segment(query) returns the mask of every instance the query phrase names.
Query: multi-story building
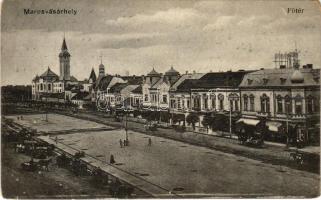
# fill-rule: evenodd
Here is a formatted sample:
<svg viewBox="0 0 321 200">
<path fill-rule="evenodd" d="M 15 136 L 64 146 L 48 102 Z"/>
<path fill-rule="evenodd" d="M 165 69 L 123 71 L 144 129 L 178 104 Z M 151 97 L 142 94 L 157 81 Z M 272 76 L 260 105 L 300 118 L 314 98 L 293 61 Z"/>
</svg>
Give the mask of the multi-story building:
<svg viewBox="0 0 321 200">
<path fill-rule="evenodd" d="M 78 85 L 78 80 L 74 77 L 70 75 L 70 54 L 68 50 L 66 42 L 64 37 L 59 57 L 60 69 L 60 74 L 59 76 L 55 73 L 49 68 L 40 76 L 36 75 L 36 76 L 32 81 L 32 99 L 35 100 L 58 101 L 56 100 L 62 101 L 66 100 L 65 97 L 65 92 L 67 85 Z"/>
<path fill-rule="evenodd" d="M 185 117 L 190 113 L 196 113 L 199 117 L 199 122 L 196 128 L 202 127 L 202 121 L 205 115 L 218 113 L 226 115 L 233 115 L 233 117 L 239 115 L 240 111 L 240 92 L 238 86 L 241 82 L 244 75 L 251 71 L 247 71 L 239 70 L 241 71 L 234 72 L 230 71 L 226 72 L 213 72 L 205 74 L 198 78 L 191 79 L 187 79 L 177 86 L 176 90 L 171 92 L 171 98 L 170 107 L 172 113 L 181 113 L 185 115 Z"/>
<path fill-rule="evenodd" d="M 144 82 L 142 86 L 143 96 L 143 106 L 150 109 L 157 110 L 167 110 L 169 107 L 169 91 L 172 85 L 179 79 L 180 75 L 172 66 L 168 71 L 166 71 L 164 75 L 156 72 L 154 69 L 149 73 L 147 75 L 144 80 Z"/>
<path fill-rule="evenodd" d="M 265 122 L 272 137 L 279 138 L 285 138 L 286 134 L 293 140 L 318 141 L 319 136 L 320 106 L 320 84 L 319 80 L 320 76 L 320 69 L 314 69 L 311 63 L 300 68 L 296 67 L 290 68 L 286 68 L 282 66 L 278 69 L 263 69 L 252 73 L 246 74 L 240 85 L 241 106 L 242 114 L 242 118 L 238 121 L 243 124 L 255 126 L 261 121 Z"/>
<path fill-rule="evenodd" d="M 206 74 L 202 73 L 193 73 L 191 74 L 187 72 L 187 73 L 182 75 L 172 86 L 170 89 L 170 111 L 173 113 L 177 112 L 180 113 L 185 112 L 189 112 L 191 109 L 191 102 L 190 104 L 191 97 L 191 93 L 189 85 L 190 84 L 196 80 L 200 79 L 200 78 Z"/>
</svg>

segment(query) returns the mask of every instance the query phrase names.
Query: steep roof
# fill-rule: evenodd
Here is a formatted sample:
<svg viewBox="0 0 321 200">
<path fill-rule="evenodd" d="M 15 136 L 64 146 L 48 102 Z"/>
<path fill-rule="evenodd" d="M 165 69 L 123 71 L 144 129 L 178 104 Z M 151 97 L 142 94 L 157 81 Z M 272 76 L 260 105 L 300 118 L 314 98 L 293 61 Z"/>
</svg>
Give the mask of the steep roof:
<svg viewBox="0 0 321 200">
<path fill-rule="evenodd" d="M 160 73 L 156 72 L 154 68 L 153 67 L 152 71 L 147 74 L 147 76 L 160 76 Z"/>
<path fill-rule="evenodd" d="M 127 85 L 128 87 L 128 83 L 117 83 L 111 87 L 109 91 L 111 92 L 109 93 L 120 93 L 122 89 L 124 89 Z"/>
<path fill-rule="evenodd" d="M 184 80 L 189 79 L 200 79 L 203 75 L 204 77 L 205 73 L 195 73 L 191 74 L 184 74 L 171 86 L 171 90 L 174 91 L 175 91 L 180 84 L 183 83 Z"/>
<path fill-rule="evenodd" d="M 174 91 L 177 92 L 190 92 L 191 89 L 196 88 L 197 88 L 197 84 L 199 83 L 199 80 L 195 79 L 188 79 L 184 80 L 180 85 L 178 85 L 176 90 Z"/>
<path fill-rule="evenodd" d="M 131 92 L 135 94 L 142 94 L 142 86 L 140 85 L 133 90 Z"/>
<path fill-rule="evenodd" d="M 97 79 L 94 69 L 92 67 L 92 70 L 90 74 L 89 79 L 93 79 L 92 80 L 94 83 Z"/>
<path fill-rule="evenodd" d="M 63 41 L 60 54 L 59 53 L 59 57 L 70 57 L 70 52 L 69 54 L 65 39 L 64 37 Z"/>
<path fill-rule="evenodd" d="M 60 77 L 49 68 L 51 67 L 48 67 L 48 68 L 44 73 L 40 75 L 41 78 L 50 77 L 58 78 Z"/>
<path fill-rule="evenodd" d="M 65 39 L 64 37 L 62 45 L 61 50 L 68 50 Z"/>
<path fill-rule="evenodd" d="M 133 93 L 133 91 L 137 88 L 141 86 L 139 85 L 128 85 L 126 86 L 120 91 L 122 96 L 127 96 L 131 93 Z"/>
<path fill-rule="evenodd" d="M 107 90 L 107 88 L 110 82 L 112 81 L 113 77 L 114 76 L 108 75 L 100 77 L 99 76 L 96 82 L 95 89 L 98 90 L 96 89 L 103 90 Z"/>
<path fill-rule="evenodd" d="M 289 87 L 312 86 L 320 86 L 319 80 L 320 76 L 320 69 L 316 69 L 302 68 L 298 69 L 290 68 L 285 68 L 283 69 L 267 69 L 261 70 L 247 74 L 244 78 L 239 87 L 245 88 L 260 87 L 262 88 L 267 87 Z"/>
<path fill-rule="evenodd" d="M 245 74 L 249 73 L 254 71 L 241 71 L 233 72 L 230 71 L 226 72 L 214 72 L 208 73 L 202 76 L 201 78 L 197 79 L 185 79 L 181 84 L 177 86 L 177 88 L 176 92 L 188 92 L 192 89 L 201 89 L 222 88 L 236 88 L 241 82 Z"/>
<path fill-rule="evenodd" d="M 150 87 L 153 88 L 158 88 L 161 84 L 166 83 L 164 84 L 170 85 L 170 83 L 166 78 L 165 79 L 163 75 L 156 83 L 155 81 L 155 84 Z"/>
</svg>

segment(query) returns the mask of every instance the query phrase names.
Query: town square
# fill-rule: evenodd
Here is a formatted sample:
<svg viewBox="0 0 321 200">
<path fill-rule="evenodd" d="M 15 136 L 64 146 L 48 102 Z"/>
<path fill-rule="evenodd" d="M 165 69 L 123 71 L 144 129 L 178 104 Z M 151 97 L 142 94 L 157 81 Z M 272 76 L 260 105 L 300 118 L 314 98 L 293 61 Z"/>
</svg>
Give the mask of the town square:
<svg viewBox="0 0 321 200">
<path fill-rule="evenodd" d="M 320 194 L 320 44 L 320 11 L 314 1 L 208 1 L 204 0 L 124 1 L 105 0 L 83 1 L 66 1 L 4 0 L 2 13 L 1 110 L 1 177 L 2 197 L 10 199 L 48 199 L 139 198 L 317 198 Z"/>
</svg>

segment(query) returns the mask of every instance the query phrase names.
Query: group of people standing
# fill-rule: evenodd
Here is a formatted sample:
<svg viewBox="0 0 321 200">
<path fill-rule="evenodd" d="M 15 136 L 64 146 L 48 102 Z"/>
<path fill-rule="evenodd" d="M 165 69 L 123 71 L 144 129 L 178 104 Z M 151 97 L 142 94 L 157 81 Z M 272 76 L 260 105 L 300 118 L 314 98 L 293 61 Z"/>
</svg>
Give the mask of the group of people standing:
<svg viewBox="0 0 321 200">
<path fill-rule="evenodd" d="M 119 141 L 121 149 L 122 148 L 126 146 L 129 146 L 129 141 L 127 140 L 123 140 L 122 142 L 121 138 Z"/>
<path fill-rule="evenodd" d="M 120 148 L 126 147 L 124 146 L 129 146 L 129 141 L 127 140 L 123 140 L 121 139 L 119 140 Z M 148 138 L 148 146 L 151 146 L 152 145 L 152 141 L 151 138 Z"/>
</svg>

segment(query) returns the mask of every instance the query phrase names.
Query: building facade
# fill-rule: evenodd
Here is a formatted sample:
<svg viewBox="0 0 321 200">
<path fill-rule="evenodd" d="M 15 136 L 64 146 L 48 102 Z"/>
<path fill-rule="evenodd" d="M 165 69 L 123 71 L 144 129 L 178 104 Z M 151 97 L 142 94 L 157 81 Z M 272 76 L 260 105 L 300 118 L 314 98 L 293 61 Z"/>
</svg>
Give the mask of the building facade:
<svg viewBox="0 0 321 200">
<path fill-rule="evenodd" d="M 269 131 L 269 137 L 274 137 L 274 139 L 284 139 L 288 136 L 293 143 L 295 140 L 312 141 L 316 141 L 319 137 L 318 135 L 320 111 L 320 85 L 319 81 L 320 75 L 320 69 L 313 69 L 313 66 L 309 64 L 300 68 L 292 68 L 266 69 L 250 73 L 245 76 L 240 86 L 242 118 L 238 121 L 250 125 L 257 125 L 260 121 L 264 121 Z"/>
</svg>

